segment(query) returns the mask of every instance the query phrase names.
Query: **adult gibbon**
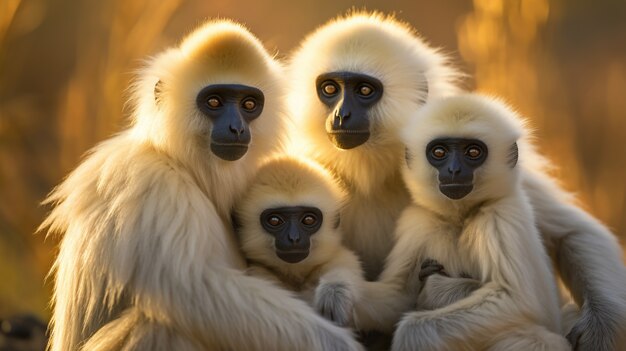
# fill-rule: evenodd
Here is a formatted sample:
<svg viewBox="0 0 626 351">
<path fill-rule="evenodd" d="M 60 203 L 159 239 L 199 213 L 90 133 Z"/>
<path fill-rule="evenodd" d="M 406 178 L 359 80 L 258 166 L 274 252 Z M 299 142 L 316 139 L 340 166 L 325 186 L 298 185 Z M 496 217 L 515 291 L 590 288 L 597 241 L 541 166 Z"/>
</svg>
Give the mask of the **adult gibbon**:
<svg viewBox="0 0 626 351">
<path fill-rule="evenodd" d="M 245 264 L 236 242 L 230 221 L 230 210 L 265 157 L 278 149 L 284 132 L 282 68 L 266 51 L 258 39 L 241 26 L 229 21 L 209 21 L 187 36 L 180 45 L 159 55 L 141 72 L 133 94 L 134 109 L 131 127 L 94 148 L 80 165 L 45 201 L 56 205 L 41 227 L 63 235 L 60 251 L 53 270 L 55 281 L 51 350 L 83 350 L 361 350 L 348 330 L 336 326 L 316 314 L 312 308 L 271 283 L 244 274 Z"/>
<path fill-rule="evenodd" d="M 393 246 L 393 229 L 401 211 L 411 200 L 402 179 L 400 169 L 404 147 L 397 134 L 406 122 L 406 117 L 419 108 L 428 98 L 445 95 L 458 91 L 454 84 L 459 75 L 448 63 L 446 57 L 420 39 L 409 25 L 379 14 L 356 13 L 349 16 L 331 21 L 304 39 L 299 50 L 294 53 L 290 62 L 290 89 L 288 101 L 294 121 L 293 147 L 324 165 L 338 177 L 348 192 L 347 202 L 341 214 L 341 227 L 346 245 L 357 253 L 362 261 L 368 280 L 374 280 L 383 268 L 385 258 Z"/>
</svg>

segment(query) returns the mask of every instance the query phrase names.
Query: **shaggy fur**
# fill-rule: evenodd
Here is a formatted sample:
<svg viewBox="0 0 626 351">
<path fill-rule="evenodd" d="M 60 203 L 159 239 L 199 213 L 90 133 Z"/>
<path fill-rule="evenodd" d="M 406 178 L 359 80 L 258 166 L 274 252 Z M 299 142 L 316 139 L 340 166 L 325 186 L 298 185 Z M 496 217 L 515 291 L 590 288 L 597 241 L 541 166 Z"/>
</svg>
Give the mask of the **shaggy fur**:
<svg viewBox="0 0 626 351">
<path fill-rule="evenodd" d="M 424 103 L 425 99 L 449 94 L 457 91 L 453 83 L 460 75 L 449 66 L 447 58 L 420 39 L 410 26 L 391 17 L 386 17 L 380 14 L 355 13 L 346 17 L 341 17 L 327 23 L 303 40 L 300 49 L 293 54 L 290 65 L 292 83 L 288 100 L 295 124 L 293 148 L 317 160 L 339 177 L 349 193 L 348 202 L 342 212 L 342 228 L 347 246 L 355 251 L 363 261 L 367 279 L 375 279 L 383 267 L 385 258 L 393 245 L 393 229 L 400 212 L 409 202 L 409 197 L 401 178 L 400 169 L 404 147 L 399 140 L 397 132 L 406 122 L 406 117 Z M 325 131 L 324 118 L 331 111 L 318 100 L 314 83 L 318 75 L 333 71 L 349 71 L 367 74 L 380 80 L 384 86 L 383 98 L 369 111 L 371 137 L 365 144 L 347 151 L 338 149 L 329 141 Z"/>
<path fill-rule="evenodd" d="M 319 165 L 289 157 L 280 157 L 263 166 L 241 203 L 237 204 L 236 215 L 239 228 L 237 232 L 240 238 L 243 253 L 251 265 L 250 272 L 264 276 L 271 275 L 273 280 L 297 293 L 305 300 L 309 302 L 324 316 L 342 326 L 351 325 L 353 320 L 353 307 L 359 300 L 363 279 L 360 264 L 355 254 L 341 245 L 341 231 L 335 226 L 339 218 L 339 212 L 344 194 L 330 174 Z M 278 258 L 275 252 L 274 237 L 264 231 L 259 222 L 259 216 L 265 209 L 285 206 L 308 206 L 320 208 L 323 215 L 322 227 L 311 238 L 311 247 L 309 256 L 302 261 L 294 264 L 287 263 Z"/>
<path fill-rule="evenodd" d="M 189 35 L 180 45 L 154 58 L 140 74 L 133 93 L 132 126 L 95 147 L 75 171 L 45 201 L 56 205 L 41 227 L 63 235 L 60 251 L 53 270 L 55 281 L 51 350 L 272 350 L 316 349 L 347 350 L 361 349 L 348 332 L 317 316 L 306 304 L 263 280 L 244 275 L 245 265 L 231 229 L 230 210 L 265 156 L 279 149 L 284 129 L 282 110 L 282 68 L 265 50 L 259 40 L 240 25 L 227 21 L 210 21 Z M 204 86 L 218 83 L 232 83 L 256 86 L 265 93 L 263 114 L 249 125 L 252 137 L 248 153 L 238 161 L 223 161 L 212 154 L 209 147 L 211 123 L 196 107 L 196 95 Z"/>
<path fill-rule="evenodd" d="M 520 119 L 502 103 L 476 95 L 462 95 L 445 99 L 435 99 L 426 104 L 403 134 L 407 147 L 408 158 L 403 173 L 414 203 L 406 208 L 399 220 L 396 232 L 397 243 L 391 253 L 385 270 L 381 276 L 381 283 L 407 291 L 415 288 L 406 285 L 417 283 L 408 276 L 427 259 L 434 259 L 445 267 L 446 272 L 454 278 L 469 274 L 480 282 L 480 287 L 469 295 L 450 304 L 434 310 L 410 312 L 403 317 L 394 335 L 393 350 L 421 349 L 434 350 L 569 350 L 568 342 L 561 335 L 560 311 L 555 280 L 537 230 L 529 200 L 521 186 L 519 167 L 509 163 L 512 146 L 523 139 L 524 127 Z M 487 145 L 488 156 L 484 164 L 474 171 L 474 190 L 461 200 L 451 200 L 439 191 L 438 171 L 427 162 L 425 150 L 429 141 L 443 137 L 479 139 Z M 519 159 L 525 159 L 523 147 Z M 530 329 L 535 332 L 521 332 Z"/>
</svg>

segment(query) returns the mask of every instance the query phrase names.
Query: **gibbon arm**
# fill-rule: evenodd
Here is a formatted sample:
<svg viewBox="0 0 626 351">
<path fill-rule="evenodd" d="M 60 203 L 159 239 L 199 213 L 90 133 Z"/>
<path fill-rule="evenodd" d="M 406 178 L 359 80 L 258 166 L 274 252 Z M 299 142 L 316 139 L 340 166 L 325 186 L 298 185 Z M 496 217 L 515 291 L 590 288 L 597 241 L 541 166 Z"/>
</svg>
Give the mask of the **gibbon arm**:
<svg viewBox="0 0 626 351">
<path fill-rule="evenodd" d="M 437 225 L 432 219 L 419 210 L 409 207 L 401 214 L 396 234 L 396 242 L 386 261 L 385 268 L 378 281 L 368 281 L 364 282 L 361 301 L 355 308 L 355 315 L 356 325 L 359 330 L 375 330 L 387 333 L 391 333 L 404 312 L 415 308 L 416 297 L 421 287 L 418 275 L 422 257 L 420 248 L 423 236 L 415 237 L 416 232 L 436 231 Z M 419 227 L 414 226 L 413 223 L 419 223 Z M 412 218 L 408 221 L 404 218 Z"/>
<path fill-rule="evenodd" d="M 614 235 L 603 225 L 590 215 L 575 205 L 570 195 L 561 190 L 553 180 L 535 173 L 526 173 L 524 184 L 536 213 L 538 226 L 549 248 L 553 249 L 556 259 L 556 265 L 561 277 L 577 303 L 581 308 L 581 314 L 568 336 L 575 350 L 615 350 L 626 327 L 626 272 L 622 259 L 622 252 Z"/>
<path fill-rule="evenodd" d="M 359 303 L 361 293 L 362 285 L 364 281 L 363 274 L 358 259 L 354 253 L 346 249 L 341 248 L 338 253 L 334 254 L 333 259 L 324 265 L 322 269 L 319 283 L 315 291 L 314 304 L 315 308 L 326 318 L 341 326 L 348 326 L 354 324 L 353 319 L 353 310 L 355 305 Z"/>
<path fill-rule="evenodd" d="M 469 278 L 451 277 L 435 274 L 430 276 L 424 281 L 422 289 L 418 296 L 417 305 L 417 310 L 432 310 L 444 307 L 467 297 L 481 286 L 481 282 L 477 280 Z"/>
</svg>

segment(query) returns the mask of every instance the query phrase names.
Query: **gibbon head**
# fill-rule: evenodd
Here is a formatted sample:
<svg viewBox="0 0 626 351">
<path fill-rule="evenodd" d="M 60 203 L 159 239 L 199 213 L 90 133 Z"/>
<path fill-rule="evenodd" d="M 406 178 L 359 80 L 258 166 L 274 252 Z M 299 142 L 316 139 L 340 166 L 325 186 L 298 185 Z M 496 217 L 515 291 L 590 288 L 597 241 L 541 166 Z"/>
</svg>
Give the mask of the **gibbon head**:
<svg viewBox="0 0 626 351">
<path fill-rule="evenodd" d="M 304 160 L 283 156 L 272 160 L 262 166 L 245 196 L 238 204 L 233 215 L 236 229 L 241 242 L 242 249 L 247 259 L 275 267 L 288 263 L 292 264 L 300 262 L 308 266 L 318 264 L 327 260 L 341 244 L 341 239 L 338 229 L 340 207 L 344 194 L 328 172 L 318 165 Z"/>
<path fill-rule="evenodd" d="M 260 41 L 242 26 L 226 20 L 208 22 L 194 31 L 183 40 L 179 47 L 173 48 L 156 57 L 141 74 L 135 89 L 136 106 L 134 132 L 137 137 L 142 138 L 163 151 L 176 154 L 177 158 L 184 160 L 188 157 L 197 156 L 204 163 L 207 157 L 228 161 L 237 161 L 252 152 L 263 154 L 269 146 L 277 144 L 276 139 L 283 127 L 280 103 L 282 92 L 281 67 L 266 51 Z"/>
<path fill-rule="evenodd" d="M 419 203 L 438 203 L 449 200 L 475 203 L 508 195 L 516 187 L 518 176 L 518 141 L 523 135 L 525 130 L 523 120 L 503 102 L 484 96 L 467 94 L 446 98 L 436 99 L 429 102 L 417 112 L 415 117 L 403 134 L 403 140 L 407 146 L 404 178 L 415 201 Z"/>
<path fill-rule="evenodd" d="M 293 56 L 290 64 L 292 84 L 289 99 L 291 113 L 296 121 L 297 127 L 314 139 L 316 148 L 347 150 L 352 149 L 361 150 L 391 143 L 397 143 L 397 130 L 409 112 L 423 104 L 429 96 L 435 96 L 454 90 L 452 82 L 456 74 L 447 64 L 445 58 L 422 41 L 410 26 L 393 18 L 376 13 L 359 12 L 332 20 L 307 37 Z"/>
</svg>

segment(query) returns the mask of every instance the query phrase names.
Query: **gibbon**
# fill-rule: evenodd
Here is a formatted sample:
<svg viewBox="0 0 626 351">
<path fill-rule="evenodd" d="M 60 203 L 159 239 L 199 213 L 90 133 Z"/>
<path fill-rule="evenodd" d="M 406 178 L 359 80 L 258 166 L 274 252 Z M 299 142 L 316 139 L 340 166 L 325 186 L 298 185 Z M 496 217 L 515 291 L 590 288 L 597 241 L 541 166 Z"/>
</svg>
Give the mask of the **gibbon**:
<svg viewBox="0 0 626 351">
<path fill-rule="evenodd" d="M 447 58 L 420 39 L 409 25 L 376 13 L 356 13 L 349 16 L 331 21 L 307 37 L 290 60 L 290 91 L 288 100 L 294 121 L 292 147 L 321 163 L 339 178 L 348 192 L 347 203 L 341 214 L 341 227 L 346 245 L 357 253 L 362 261 L 368 280 L 374 280 L 383 268 L 385 259 L 393 245 L 392 236 L 396 221 L 402 209 L 408 205 L 410 198 L 401 178 L 400 168 L 404 147 L 397 135 L 410 111 L 416 110 L 429 98 L 448 94 L 458 91 L 454 84 L 459 75 L 448 63 Z"/>
<path fill-rule="evenodd" d="M 342 228 L 347 246 L 355 251 L 363 262 L 367 279 L 375 279 L 383 267 L 383 261 L 393 246 L 393 232 L 400 213 L 411 201 L 400 173 L 404 147 L 400 141 L 399 131 L 405 128 L 414 112 L 428 99 L 457 93 L 456 81 L 460 75 L 444 56 L 424 43 L 408 25 L 376 13 L 356 13 L 330 22 L 307 37 L 291 58 L 289 108 L 295 118 L 292 145 L 318 161 L 340 178 L 348 192 L 347 204 L 342 213 Z M 560 277 L 580 308 L 580 317 L 566 334 L 578 350 L 613 350 L 626 324 L 626 278 L 621 249 L 615 237 L 604 225 L 580 208 L 572 195 L 565 192 L 549 174 L 548 162 L 528 144 L 524 164 L 519 167 L 523 186 L 530 199 L 544 244 Z"/>
<path fill-rule="evenodd" d="M 469 94 L 432 100 L 422 107 L 403 135 L 407 148 L 403 175 L 414 202 L 401 213 L 396 232 L 396 242 L 381 277 L 381 282 L 409 291 L 421 288 L 406 286 L 417 282 L 409 276 L 419 270 L 417 283 L 438 275 L 462 278 L 475 277 L 475 290 L 468 295 L 439 308 L 405 313 L 394 334 L 392 350 L 422 349 L 431 350 L 569 350 L 569 344 L 561 334 L 560 306 L 555 279 L 551 271 L 550 262 L 535 226 L 532 208 L 521 183 L 518 160 L 524 161 L 525 150 L 517 147 L 524 135 L 523 122 L 506 105 L 483 96 Z"/>
<path fill-rule="evenodd" d="M 52 192 L 46 202 L 56 205 L 41 227 L 63 235 L 59 254 L 53 269 L 55 281 L 51 350 L 295 350 L 361 350 L 349 331 L 321 318 L 304 302 L 292 297 L 291 293 L 261 279 L 248 276 L 230 223 L 230 211 L 265 157 L 279 150 L 285 131 L 282 101 L 283 91 L 282 67 L 266 51 L 260 41 L 239 24 L 224 20 L 207 22 L 186 37 L 180 45 L 157 56 L 140 74 L 133 93 L 134 110 L 130 128 L 96 146 L 77 169 Z"/>
<path fill-rule="evenodd" d="M 237 204 L 234 216 L 242 250 L 249 264 L 251 274 L 267 278 L 298 294 L 326 318 L 341 326 L 353 326 L 353 306 L 358 303 L 364 279 L 360 264 L 355 254 L 341 245 L 340 219 L 339 214 L 343 193 L 330 174 L 320 166 L 300 159 L 283 156 L 267 163 L 259 171 L 243 199 Z"/>
</svg>

